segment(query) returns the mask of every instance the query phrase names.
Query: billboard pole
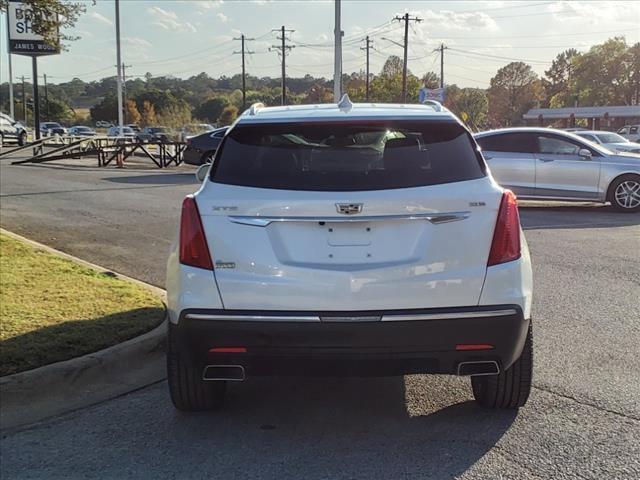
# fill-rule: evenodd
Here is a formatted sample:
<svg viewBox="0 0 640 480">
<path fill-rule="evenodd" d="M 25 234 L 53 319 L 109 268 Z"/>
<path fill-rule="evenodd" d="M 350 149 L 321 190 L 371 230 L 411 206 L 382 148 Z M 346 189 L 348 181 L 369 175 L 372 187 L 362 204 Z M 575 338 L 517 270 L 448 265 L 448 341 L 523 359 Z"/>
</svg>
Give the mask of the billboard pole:
<svg viewBox="0 0 640 480">
<path fill-rule="evenodd" d="M 38 79 L 37 60 L 37 56 L 33 54 L 32 59 L 33 85 L 33 99 L 34 121 L 35 138 L 38 140 L 40 139 L 40 108 L 38 88 Z"/>
</svg>

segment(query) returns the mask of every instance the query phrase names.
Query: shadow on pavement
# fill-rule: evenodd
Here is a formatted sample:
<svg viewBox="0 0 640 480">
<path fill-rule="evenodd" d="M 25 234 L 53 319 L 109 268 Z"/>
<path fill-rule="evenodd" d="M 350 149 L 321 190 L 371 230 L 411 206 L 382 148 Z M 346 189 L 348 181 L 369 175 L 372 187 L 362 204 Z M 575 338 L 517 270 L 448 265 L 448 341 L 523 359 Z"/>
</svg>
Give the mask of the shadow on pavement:
<svg viewBox="0 0 640 480">
<path fill-rule="evenodd" d="M 148 185 L 152 184 L 156 185 L 161 184 L 169 185 L 173 184 L 177 185 L 184 184 L 194 184 L 198 183 L 193 172 L 186 172 L 182 173 L 162 173 L 147 175 L 121 176 L 105 177 L 101 179 L 109 182 L 131 184 Z"/>
<path fill-rule="evenodd" d="M 525 230 L 538 229 L 570 229 L 615 227 L 640 225 L 640 213 L 629 213 L 621 212 L 608 205 L 592 204 L 569 205 L 565 204 L 551 205 L 525 202 L 519 205 L 521 222 Z"/>
</svg>

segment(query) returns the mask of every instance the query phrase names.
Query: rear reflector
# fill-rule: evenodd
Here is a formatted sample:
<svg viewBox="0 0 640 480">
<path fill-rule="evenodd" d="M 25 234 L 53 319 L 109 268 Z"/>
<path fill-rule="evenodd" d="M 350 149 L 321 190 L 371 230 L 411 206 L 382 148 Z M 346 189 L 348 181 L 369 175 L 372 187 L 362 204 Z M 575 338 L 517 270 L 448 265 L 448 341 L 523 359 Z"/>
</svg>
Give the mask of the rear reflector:
<svg viewBox="0 0 640 480">
<path fill-rule="evenodd" d="M 180 257 L 180 263 L 185 265 L 212 270 L 213 268 L 211 257 L 208 248 L 197 205 L 193 196 L 188 196 L 183 200 L 180 227 L 180 243 L 179 247 Z"/>
<path fill-rule="evenodd" d="M 214 347 L 209 350 L 209 353 L 246 353 L 247 351 L 246 347 Z"/>
<path fill-rule="evenodd" d="M 490 350 L 494 348 L 493 345 L 489 344 L 457 344 L 456 346 L 456 350 L 459 351 L 463 351 L 484 350 Z"/>
<path fill-rule="evenodd" d="M 513 192 L 506 190 L 503 194 L 501 204 L 499 210 L 487 266 L 496 265 L 516 260 L 521 257 L 520 232 L 520 228 L 519 215 L 516 197 Z"/>
</svg>

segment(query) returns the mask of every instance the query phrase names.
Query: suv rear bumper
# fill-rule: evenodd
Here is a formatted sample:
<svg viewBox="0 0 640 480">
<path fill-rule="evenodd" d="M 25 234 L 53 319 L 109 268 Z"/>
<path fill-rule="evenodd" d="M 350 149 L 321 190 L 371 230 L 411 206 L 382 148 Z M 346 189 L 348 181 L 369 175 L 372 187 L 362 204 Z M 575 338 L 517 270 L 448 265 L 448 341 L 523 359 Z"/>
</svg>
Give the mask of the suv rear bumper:
<svg viewBox="0 0 640 480">
<path fill-rule="evenodd" d="M 372 312 L 278 312 L 274 311 L 186 310 L 181 313 L 179 324 L 170 324 L 170 334 L 182 353 L 204 368 L 208 365 L 241 365 L 247 375 L 304 375 L 381 376 L 423 373 L 457 374 L 461 362 L 496 362 L 501 371 L 507 368 L 520 356 L 525 340 L 529 324 L 516 304 L 482 307 Z"/>
</svg>

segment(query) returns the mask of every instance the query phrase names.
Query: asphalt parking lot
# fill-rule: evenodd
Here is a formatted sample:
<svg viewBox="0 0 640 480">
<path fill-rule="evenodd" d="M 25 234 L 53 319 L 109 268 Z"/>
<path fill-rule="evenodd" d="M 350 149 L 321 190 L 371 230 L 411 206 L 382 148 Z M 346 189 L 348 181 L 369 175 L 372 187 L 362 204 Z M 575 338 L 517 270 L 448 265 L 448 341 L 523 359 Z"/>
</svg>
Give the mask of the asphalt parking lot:
<svg viewBox="0 0 640 480">
<path fill-rule="evenodd" d="M 485 411 L 474 405 L 467 379 L 435 376 L 371 379 L 262 379 L 232 386 L 226 407 L 222 412 L 192 415 L 179 414 L 171 406 L 165 382 L 22 430 L 2 433 L 0 473 L 1 478 L 270 478 L 526 478 L 635 479 L 640 477 L 640 215 L 619 214 L 607 207 L 592 205 L 549 205 L 524 203 L 521 214 L 534 264 L 535 387 L 528 405 L 518 413 Z M 113 170 L 72 164 L 12 166 L 0 159 L 0 223 L 2 227 L 125 274 L 163 287 L 166 254 L 175 230 L 182 197 L 198 188 L 191 168 Z"/>
</svg>

